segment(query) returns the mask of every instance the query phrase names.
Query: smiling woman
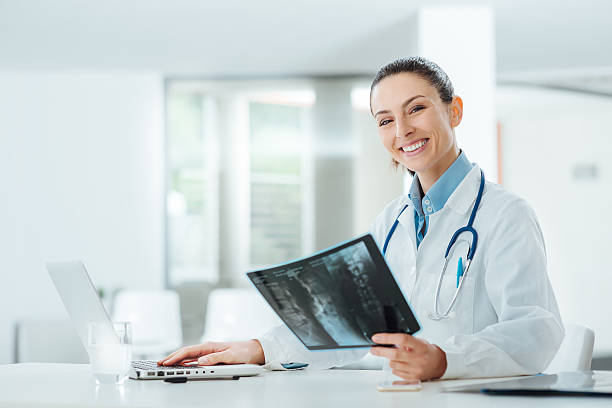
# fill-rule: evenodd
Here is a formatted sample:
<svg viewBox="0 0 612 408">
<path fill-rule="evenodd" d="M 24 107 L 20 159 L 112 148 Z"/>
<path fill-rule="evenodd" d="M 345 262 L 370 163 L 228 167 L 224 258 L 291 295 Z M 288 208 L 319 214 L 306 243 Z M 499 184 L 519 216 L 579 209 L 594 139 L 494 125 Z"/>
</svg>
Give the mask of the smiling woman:
<svg viewBox="0 0 612 408">
<path fill-rule="evenodd" d="M 377 123 L 382 143 L 390 153 L 395 166 L 402 164 L 413 175 L 418 170 L 422 173 L 421 182 L 431 185 L 432 177 L 428 177 L 429 172 L 439 173 L 441 169 L 446 169 L 458 157 L 458 149 L 453 129 L 461 123 L 463 103 L 460 97 L 454 95 L 453 85 L 447 75 L 435 64 L 422 58 L 413 58 L 394 61 L 381 69 L 373 81 L 371 86 L 370 109 Z M 396 132 L 405 136 L 401 138 L 396 137 Z M 381 102 L 388 104 L 380 107 Z"/>
<path fill-rule="evenodd" d="M 450 78 L 435 64 L 418 56 L 394 61 L 380 70 L 371 85 L 370 108 L 377 125 L 380 138 L 395 164 L 415 175 L 408 195 L 400 196 L 387 205 L 374 221 L 370 231 L 382 250 L 386 260 L 419 319 L 423 330 L 416 337 L 403 333 L 380 333 L 371 338 L 374 342 L 395 347 L 372 347 L 371 353 L 387 358 L 393 373 L 405 379 L 422 379 L 503 376 L 538 373 L 545 369 L 559 348 L 564 332 L 556 301 L 547 275 L 545 250 L 541 231 L 534 213 L 526 202 L 485 179 L 484 173 L 458 146 L 455 129 L 462 121 L 463 102 L 454 92 Z M 202 364 L 246 362 L 266 363 L 273 367 L 289 362 L 308 362 L 311 367 L 326 368 L 346 364 L 362 357 L 364 353 L 357 350 L 307 352 L 286 327 L 282 326 L 254 340 L 232 343 L 209 343 L 180 350 L 159 363 L 168 364 L 200 358 Z"/>
</svg>

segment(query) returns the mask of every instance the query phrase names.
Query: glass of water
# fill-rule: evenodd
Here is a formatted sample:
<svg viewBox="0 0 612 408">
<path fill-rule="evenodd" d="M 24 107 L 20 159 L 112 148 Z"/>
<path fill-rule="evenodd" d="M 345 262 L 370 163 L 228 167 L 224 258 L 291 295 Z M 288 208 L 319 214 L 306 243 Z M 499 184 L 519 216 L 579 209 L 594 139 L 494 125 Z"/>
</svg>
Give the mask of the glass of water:
<svg viewBox="0 0 612 408">
<path fill-rule="evenodd" d="M 130 322 L 116 322 L 111 325 L 107 322 L 91 322 L 88 327 L 88 351 L 90 362 L 90 366 L 95 379 L 98 384 L 122 384 L 128 376 L 131 364 L 132 331 Z"/>
</svg>

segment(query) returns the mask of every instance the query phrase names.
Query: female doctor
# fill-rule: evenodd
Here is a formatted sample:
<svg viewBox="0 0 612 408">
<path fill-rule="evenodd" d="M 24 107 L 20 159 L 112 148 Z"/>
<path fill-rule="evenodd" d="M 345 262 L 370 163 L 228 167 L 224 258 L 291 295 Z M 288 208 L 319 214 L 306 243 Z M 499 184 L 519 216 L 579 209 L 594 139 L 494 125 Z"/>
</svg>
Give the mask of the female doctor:
<svg viewBox="0 0 612 408">
<path fill-rule="evenodd" d="M 526 202 L 486 179 L 484 174 L 458 146 L 454 130 L 462 121 L 463 102 L 454 92 L 451 81 L 442 69 L 434 63 L 418 56 L 394 61 L 380 69 L 371 85 L 370 106 L 381 140 L 396 166 L 401 166 L 414 175 L 409 194 L 395 199 L 377 217 L 370 231 L 383 251 L 389 265 L 421 324 L 422 330 L 416 335 L 385 333 L 376 334 L 372 339 L 376 344 L 395 344 L 395 348 L 373 347 L 371 353 L 388 359 L 393 373 L 405 379 L 465 378 L 541 373 L 553 358 L 565 334 L 555 299 L 547 274 L 544 242 L 535 214 Z M 364 357 L 361 349 L 318 352 L 308 352 L 284 325 L 253 340 L 223 343 L 211 342 L 182 348 L 159 362 L 165 365 L 196 361 L 201 365 L 244 363 L 266 364 L 268 368 L 280 368 L 283 362 L 309 362 L 311 367 L 326 368 L 348 364 Z"/>
</svg>

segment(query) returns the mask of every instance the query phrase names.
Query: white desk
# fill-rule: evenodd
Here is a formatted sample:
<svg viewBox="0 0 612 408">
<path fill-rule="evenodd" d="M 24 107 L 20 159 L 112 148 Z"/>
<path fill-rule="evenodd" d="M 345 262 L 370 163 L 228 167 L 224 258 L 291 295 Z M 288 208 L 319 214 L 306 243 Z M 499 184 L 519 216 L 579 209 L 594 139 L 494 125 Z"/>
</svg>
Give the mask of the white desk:
<svg viewBox="0 0 612 408">
<path fill-rule="evenodd" d="M 456 393 L 440 393 L 439 389 L 450 381 L 425 383 L 421 392 L 377 392 L 376 387 L 382 376 L 382 372 L 370 370 L 307 370 L 287 372 L 268 372 L 263 375 L 235 380 L 218 380 L 192 381 L 181 384 L 173 384 L 160 381 L 142 381 L 128 380 L 124 386 L 97 386 L 90 374 L 88 365 L 70 364 L 18 364 L 0 366 L 0 406 L 5 407 L 188 407 L 291 407 L 400 407 L 473 408 L 494 406 L 498 408 L 522 406 L 553 407 L 557 408 L 582 406 L 595 407 L 611 407 L 611 398 L 490 396 L 480 394 Z"/>
</svg>

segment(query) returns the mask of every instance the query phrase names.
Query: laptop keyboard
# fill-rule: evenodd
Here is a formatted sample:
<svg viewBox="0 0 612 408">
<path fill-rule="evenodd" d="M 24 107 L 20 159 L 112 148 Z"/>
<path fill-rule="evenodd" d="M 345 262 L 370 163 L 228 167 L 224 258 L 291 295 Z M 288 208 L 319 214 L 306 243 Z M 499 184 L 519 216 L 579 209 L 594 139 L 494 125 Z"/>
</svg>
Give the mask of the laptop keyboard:
<svg viewBox="0 0 612 408">
<path fill-rule="evenodd" d="M 184 369 L 187 367 L 178 365 L 172 366 L 158 366 L 156 361 L 152 360 L 132 360 L 132 367 L 136 369 L 143 370 L 147 370 L 180 369 Z"/>
</svg>

